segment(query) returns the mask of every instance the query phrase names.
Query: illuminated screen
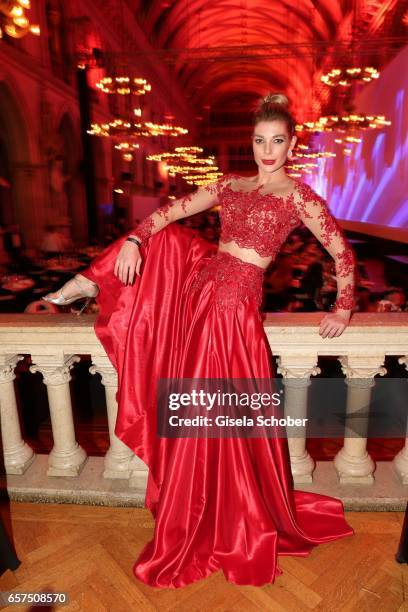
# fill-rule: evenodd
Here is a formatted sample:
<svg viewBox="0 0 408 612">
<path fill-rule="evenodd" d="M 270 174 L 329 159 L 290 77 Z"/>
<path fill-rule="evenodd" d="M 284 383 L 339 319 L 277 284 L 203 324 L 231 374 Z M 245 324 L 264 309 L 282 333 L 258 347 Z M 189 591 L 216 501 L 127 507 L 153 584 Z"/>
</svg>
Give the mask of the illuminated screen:
<svg viewBox="0 0 408 612">
<path fill-rule="evenodd" d="M 408 228 L 408 82 L 406 70 L 408 63 L 408 47 L 405 47 L 382 72 L 379 79 L 361 87 L 356 99 L 355 111 L 367 114 L 382 115 L 393 122 L 391 126 L 376 130 L 360 131 L 362 142 L 358 144 L 346 145 L 352 150 L 348 156 L 343 153 L 346 144 L 335 144 L 334 139 L 342 136 L 338 132 L 325 133 L 315 137 L 314 143 L 320 149 L 335 152 L 337 157 L 319 161 L 319 167 L 309 181 L 313 188 L 321 195 L 326 198 L 334 215 L 340 219 L 362 222 L 396 228 Z"/>
</svg>

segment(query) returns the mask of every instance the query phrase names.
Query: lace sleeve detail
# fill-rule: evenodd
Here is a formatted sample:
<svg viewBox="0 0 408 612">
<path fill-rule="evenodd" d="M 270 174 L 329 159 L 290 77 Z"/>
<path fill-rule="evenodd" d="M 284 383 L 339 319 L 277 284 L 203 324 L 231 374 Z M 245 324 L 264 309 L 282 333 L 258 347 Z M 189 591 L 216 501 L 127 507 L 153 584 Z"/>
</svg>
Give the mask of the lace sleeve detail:
<svg viewBox="0 0 408 612">
<path fill-rule="evenodd" d="M 232 173 L 228 173 L 219 178 L 218 180 L 205 186 L 204 189 L 213 194 L 217 196 L 217 200 L 220 195 L 224 187 L 232 180 L 237 176 Z"/>
<path fill-rule="evenodd" d="M 352 310 L 355 305 L 355 293 L 357 262 L 354 251 L 346 239 L 343 230 L 329 210 L 326 202 L 306 184 L 301 184 L 295 198 L 295 204 L 299 218 L 304 224 L 315 236 L 331 256 L 335 263 L 337 286 L 337 298 L 331 309 L 335 312 L 339 310 Z"/>
<path fill-rule="evenodd" d="M 145 244 L 151 236 L 165 227 L 172 222 L 198 213 L 210 208 L 217 203 L 221 185 L 225 177 L 221 177 L 219 180 L 182 197 L 176 200 L 170 201 L 156 210 L 137 225 L 130 235 L 139 238 L 142 244 Z"/>
</svg>

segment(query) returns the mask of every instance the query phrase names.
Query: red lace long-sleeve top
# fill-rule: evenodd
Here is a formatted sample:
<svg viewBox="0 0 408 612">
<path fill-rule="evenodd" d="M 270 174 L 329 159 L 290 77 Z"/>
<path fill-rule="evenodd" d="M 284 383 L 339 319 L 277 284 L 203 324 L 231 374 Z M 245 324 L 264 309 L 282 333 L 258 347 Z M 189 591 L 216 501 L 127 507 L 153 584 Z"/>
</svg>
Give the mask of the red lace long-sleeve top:
<svg viewBox="0 0 408 612">
<path fill-rule="evenodd" d="M 311 231 L 335 261 L 337 286 L 337 297 L 334 307 L 335 311 L 340 309 L 351 310 L 355 304 L 355 285 L 356 263 L 355 253 L 347 241 L 339 224 L 330 212 L 326 203 L 309 185 L 296 181 L 292 192 L 287 196 L 278 196 L 271 193 L 262 193 L 262 186 L 250 191 L 240 191 L 232 189 L 232 181 L 239 178 L 236 174 L 227 174 L 217 181 L 186 196 L 168 203 L 155 211 L 141 222 L 132 233 L 144 243 L 155 233 L 171 222 L 198 213 L 211 207 L 218 202 L 221 206 L 220 214 L 222 242 L 235 241 L 239 247 L 253 249 L 261 256 L 275 258 L 290 232 L 303 223 Z"/>
</svg>

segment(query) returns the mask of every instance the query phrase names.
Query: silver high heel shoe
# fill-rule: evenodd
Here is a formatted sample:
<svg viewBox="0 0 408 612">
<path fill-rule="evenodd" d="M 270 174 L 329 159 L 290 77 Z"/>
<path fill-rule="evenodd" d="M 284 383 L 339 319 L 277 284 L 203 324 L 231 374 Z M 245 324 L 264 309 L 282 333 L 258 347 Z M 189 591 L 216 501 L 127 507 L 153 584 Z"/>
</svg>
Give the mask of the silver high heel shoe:
<svg viewBox="0 0 408 612">
<path fill-rule="evenodd" d="M 78 299 L 85 298 L 84 303 L 79 311 L 75 311 L 77 315 L 81 315 L 82 313 L 87 307 L 93 298 L 97 296 L 99 292 L 99 287 L 96 286 L 94 290 L 90 293 L 85 291 L 84 290 L 79 280 L 75 276 L 68 281 L 59 290 L 59 295 L 54 298 L 48 297 L 49 293 L 41 298 L 44 300 L 59 306 L 63 306 L 68 305 L 78 300 Z M 79 295 L 75 295 L 69 298 L 65 298 L 63 294 L 63 288 L 72 280 L 75 282 L 79 289 Z"/>
</svg>

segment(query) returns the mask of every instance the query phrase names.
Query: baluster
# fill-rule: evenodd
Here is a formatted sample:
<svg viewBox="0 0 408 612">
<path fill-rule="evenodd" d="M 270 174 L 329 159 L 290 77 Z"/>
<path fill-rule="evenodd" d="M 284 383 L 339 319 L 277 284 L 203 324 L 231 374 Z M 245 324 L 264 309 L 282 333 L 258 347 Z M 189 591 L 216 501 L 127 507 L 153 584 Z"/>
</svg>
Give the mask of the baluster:
<svg viewBox="0 0 408 612">
<path fill-rule="evenodd" d="M 24 355 L 0 355 L 0 403 L 1 429 L 4 457 L 4 463 L 6 474 L 23 474 L 33 462 L 36 456 L 32 449 L 22 438 L 16 399 L 14 384 L 15 374 L 14 370 L 17 364 L 20 360 L 24 359 Z"/>
<path fill-rule="evenodd" d="M 305 419 L 307 416 L 307 410 L 308 388 L 311 385 L 310 376 L 319 374 L 321 370 L 317 365 L 317 355 L 293 355 L 285 354 L 277 358 L 278 365 L 277 372 L 282 374 L 285 391 L 285 397 L 284 410 L 286 418 L 289 415 L 294 418 Z M 304 435 L 291 438 L 288 435 L 288 442 L 291 464 L 292 473 L 295 484 L 311 483 L 313 479 L 312 475 L 315 467 L 315 462 L 306 449 L 306 427 Z M 300 427 L 296 429 L 299 434 Z"/>
<path fill-rule="evenodd" d="M 346 383 L 348 387 L 347 398 L 345 434 L 343 446 L 334 458 L 334 464 L 342 484 L 373 484 L 374 480 L 373 473 L 376 466 L 367 451 L 367 437 L 357 437 L 352 427 L 354 415 L 369 405 L 371 397 L 371 389 L 375 386 L 374 377 L 378 374 L 382 376 L 386 374 L 386 369 L 382 365 L 385 356 L 366 356 L 362 355 L 354 356 L 339 356 L 343 372 L 346 377 Z M 368 430 L 368 416 L 363 420 L 365 416 L 360 413 L 358 417 L 359 431 Z M 348 435 L 354 432 L 354 437 Z"/>
<path fill-rule="evenodd" d="M 118 383 L 117 373 L 113 366 L 107 357 L 99 356 L 98 357 L 92 356 L 93 365 L 88 370 L 93 374 L 100 374 L 102 383 L 105 389 L 110 442 L 110 447 L 105 456 L 105 467 L 103 475 L 105 478 L 124 479 L 129 479 L 132 474 L 132 463 L 135 456 L 132 450 L 127 446 L 115 435 L 114 431 L 117 417 L 118 407 L 116 399 L 116 395 Z"/>
<path fill-rule="evenodd" d="M 70 370 L 80 359 L 76 354 L 66 357 L 56 356 L 32 355 L 33 365 L 29 368 L 32 373 L 40 372 L 43 376 L 43 381 L 47 389 L 54 444 L 53 448 L 49 455 L 47 476 L 65 476 L 74 477 L 79 475 L 87 459 L 86 453 L 76 440 L 74 427 L 69 383 L 71 379 Z"/>
<path fill-rule="evenodd" d="M 407 422 L 407 428 L 405 442 L 404 446 L 394 459 L 393 462 L 395 468 L 404 485 L 408 485 L 408 420 Z M 408 370 L 408 354 L 398 359 L 399 364 L 404 364 L 406 369 Z"/>
</svg>

